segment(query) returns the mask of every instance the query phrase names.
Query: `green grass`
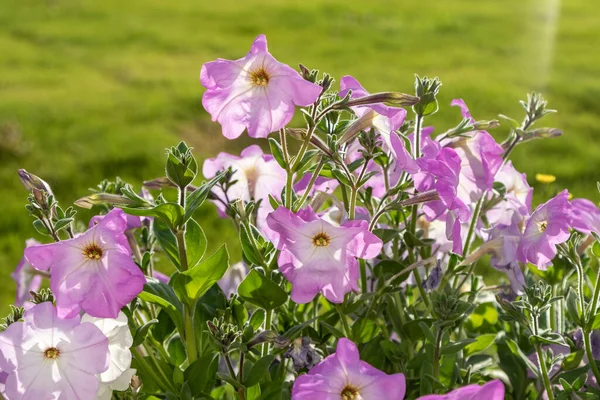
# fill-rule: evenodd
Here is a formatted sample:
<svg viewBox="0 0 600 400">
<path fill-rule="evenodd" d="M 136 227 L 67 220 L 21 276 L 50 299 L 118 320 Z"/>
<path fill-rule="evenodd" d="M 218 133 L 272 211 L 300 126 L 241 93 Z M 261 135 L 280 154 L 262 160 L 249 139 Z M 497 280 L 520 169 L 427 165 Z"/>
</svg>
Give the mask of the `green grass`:
<svg viewBox="0 0 600 400">
<path fill-rule="evenodd" d="M 519 102 L 529 90 L 541 90 L 559 114 L 549 117 L 546 123 L 564 129 L 565 136 L 520 147 L 514 154 L 515 165 L 532 177 L 536 171 L 557 175 L 554 191 L 567 186 L 576 195 L 598 199 L 595 181 L 600 179 L 600 83 L 597 51 L 600 39 L 599 10 L 592 1 L 564 0 L 557 22 L 553 55 L 549 57 L 544 0 L 473 1 L 462 0 L 428 3 L 407 1 L 309 0 L 298 2 L 279 0 L 198 0 L 158 1 L 4 0 L 0 12 L 0 184 L 2 210 L 0 220 L 0 268 L 7 275 L 20 259 L 25 238 L 35 235 L 24 207 L 26 194 L 15 173 L 23 167 L 49 181 L 62 205 L 86 194 L 101 178 L 119 176 L 139 186 L 142 180 L 162 175 L 164 148 L 182 139 L 194 146 L 200 159 L 225 151 L 236 152 L 251 140 L 226 141 L 201 107 L 202 88 L 197 80 L 202 63 L 217 58 L 243 57 L 257 33 L 267 33 L 271 51 L 279 60 L 294 65 L 300 62 L 339 77 L 348 73 L 358 78 L 370 91 L 393 90 L 411 93 L 414 73 L 440 77 L 444 84 L 440 97 L 442 111 L 428 121 L 442 131 L 459 121 L 459 110 L 447 106 L 453 97 L 464 97 L 477 119 L 492 119 L 499 113 L 521 117 Z M 216 219 L 213 208 L 205 206 L 199 218 L 214 248 L 234 235 L 229 223 Z M 5 274 L 0 283 L 0 311 L 13 298 L 13 283 Z M 506 128 L 500 128 L 498 138 L 506 134 Z M 240 253 L 233 247 L 234 260 Z"/>
</svg>

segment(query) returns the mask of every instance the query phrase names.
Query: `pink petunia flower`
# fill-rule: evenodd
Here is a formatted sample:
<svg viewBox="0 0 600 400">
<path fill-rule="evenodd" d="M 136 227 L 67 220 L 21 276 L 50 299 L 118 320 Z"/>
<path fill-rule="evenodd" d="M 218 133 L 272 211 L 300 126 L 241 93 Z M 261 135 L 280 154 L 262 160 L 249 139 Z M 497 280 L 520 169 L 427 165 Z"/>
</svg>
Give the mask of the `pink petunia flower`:
<svg viewBox="0 0 600 400">
<path fill-rule="evenodd" d="M 568 191 L 564 190 L 555 197 L 547 202 L 537 207 L 527 222 L 522 238 L 519 243 L 517 251 L 517 256 L 520 262 L 529 262 L 536 265 L 539 269 L 546 269 L 551 263 L 557 252 L 556 246 L 566 241 L 570 235 L 569 229 L 572 225 L 572 216 L 571 218 L 572 207 L 568 199 L 569 195 Z"/>
<path fill-rule="evenodd" d="M 33 307 L 24 313 L 24 321 L 11 324 L 4 332 L 0 333 L 0 368 L 8 374 L 5 388 L 7 397 L 12 400 L 65 399 L 65 400 L 94 399 L 98 391 L 99 385 L 96 375 L 106 371 L 109 366 L 108 338 L 92 323 L 81 323 L 79 316 L 68 319 L 62 319 L 57 314 L 57 309 L 49 302 L 44 302 Z"/>
<path fill-rule="evenodd" d="M 382 241 L 368 230 L 368 222 L 355 220 L 345 222 L 340 226 L 335 226 L 321 218 L 309 207 L 295 214 L 282 206 L 267 216 L 267 223 L 272 232 L 268 234 L 269 238 L 281 252 L 278 259 L 279 268 L 284 276 L 292 283 L 291 299 L 297 303 L 308 303 L 320 292 L 330 301 L 336 303 L 343 302 L 345 293 L 358 289 L 358 263 L 356 258 L 370 259 L 376 257 L 382 249 Z"/>
<path fill-rule="evenodd" d="M 130 230 L 134 229 L 141 228 L 142 224 L 142 217 L 130 215 L 126 214 L 127 228 L 126 230 Z M 98 224 L 106 215 L 94 215 L 90 220 L 88 224 L 88 229 Z"/>
<path fill-rule="evenodd" d="M 417 400 L 483 400 L 481 399 L 489 400 L 504 400 L 505 396 L 505 389 L 503 383 L 499 380 L 493 380 L 481 386 L 475 384 L 466 386 L 456 389 L 445 395 L 428 395 L 419 397 Z"/>
<path fill-rule="evenodd" d="M 574 229 L 586 234 L 593 232 L 600 234 L 600 210 L 594 203 L 587 199 L 571 199 L 573 223 L 573 229 Z"/>
<path fill-rule="evenodd" d="M 442 142 L 442 146 L 448 146 L 456 150 L 461 159 L 461 171 L 458 195 L 466 203 L 478 201 L 484 191 L 492 188 L 495 176 L 502 165 L 504 150 L 487 131 L 475 131 L 472 136 L 467 138 L 461 137 Z M 466 105 L 462 99 L 455 99 L 450 104 L 460 106 L 463 117 L 473 119 L 468 111 Z"/>
<path fill-rule="evenodd" d="M 97 224 L 84 233 L 75 238 L 55 243 L 29 247 L 25 251 L 25 256 L 34 268 L 45 271 L 51 269 L 50 287 L 54 293 L 59 317 L 64 318 L 72 317 L 82 310 L 94 317 L 116 318 L 121 308 L 127 304 L 141 292 L 145 283 L 145 278 L 139 267 L 132 261 L 130 248 L 125 233 L 127 226 L 125 214 L 119 209 L 113 209 Z"/>
<path fill-rule="evenodd" d="M 250 51 L 245 57 L 234 61 L 221 59 L 203 64 L 200 74 L 200 82 L 207 90 L 202 97 L 202 104 L 214 121 L 218 121 L 222 126 L 222 134 L 230 140 L 239 137 L 246 128 L 250 137 L 265 138 L 272 132 L 279 130 L 289 123 L 295 111 L 295 106 L 307 106 L 313 104 L 321 93 L 322 87 L 305 80 L 292 68 L 276 60 L 268 51 L 266 37 L 260 34 L 253 43 Z"/>
<path fill-rule="evenodd" d="M 37 291 L 40 289 L 42 282 L 42 273 L 34 269 L 24 256 L 23 256 L 16 268 L 11 274 L 11 276 L 15 281 L 17 285 L 17 290 L 15 304 L 17 306 L 24 306 L 30 299 L 30 291 Z M 36 239 L 26 239 L 26 248 L 40 244 Z"/>
<path fill-rule="evenodd" d="M 292 390 L 292 400 L 311 400 L 315 399 L 326 400 L 354 399 L 371 400 L 389 399 L 400 400 L 404 398 L 406 390 L 406 381 L 404 375 L 400 373 L 389 375 L 360 360 L 358 349 L 354 343 L 344 337 L 338 340 L 336 351 L 310 370 L 307 374 L 299 376 L 295 381 Z"/>
<path fill-rule="evenodd" d="M 222 152 L 215 158 L 205 160 L 203 167 L 203 175 L 208 179 L 214 177 L 219 171 L 231 167 L 234 172 L 232 179 L 237 182 L 228 188 L 227 193 L 216 187 L 212 190 L 219 199 L 214 201 L 222 217 L 226 216 L 225 211 L 227 202 L 240 199 L 246 202 L 252 200 L 257 201 L 262 200 L 257 213 L 257 225 L 260 230 L 264 231 L 267 216 L 273 209 L 268 198 L 269 194 L 275 198 L 280 200 L 282 190 L 286 184 L 286 172 L 279 165 L 272 155 L 264 154 L 261 148 L 257 145 L 251 145 L 242 151 L 240 156 L 236 156 Z"/>
<path fill-rule="evenodd" d="M 533 189 L 528 183 L 525 174 L 517 171 L 509 160 L 496 174 L 495 181 L 505 184 L 506 192 L 504 198 L 496 205 L 486 212 L 486 217 L 489 225 L 492 226 L 500 224 L 508 225 L 512 224 L 513 219 L 515 216 L 522 220 L 528 216 L 531 211 Z"/>
<path fill-rule="evenodd" d="M 369 120 L 369 126 L 373 127 L 380 135 L 383 141 L 386 145 L 388 150 L 392 148 L 390 138 L 394 131 L 400 128 L 404 122 L 407 112 L 403 108 L 390 107 L 380 103 L 376 103 L 363 106 L 357 106 L 351 107 L 355 114 L 360 118 L 365 118 Z M 356 99 L 368 96 L 370 95 L 354 77 L 350 76 L 343 76 L 340 81 L 340 91 L 339 96 L 343 98 L 352 90 L 351 98 Z"/>
<path fill-rule="evenodd" d="M 513 224 L 509 225 L 500 224 L 492 227 L 490 230 L 485 232 L 486 239 L 488 244 L 494 244 L 490 251 L 492 255 L 490 262 L 490 266 L 506 274 L 512 289 L 516 294 L 521 294 L 526 284 L 524 275 L 520 268 L 517 256 L 517 251 L 522 235 L 519 226 L 519 219 L 515 215 Z"/>
</svg>

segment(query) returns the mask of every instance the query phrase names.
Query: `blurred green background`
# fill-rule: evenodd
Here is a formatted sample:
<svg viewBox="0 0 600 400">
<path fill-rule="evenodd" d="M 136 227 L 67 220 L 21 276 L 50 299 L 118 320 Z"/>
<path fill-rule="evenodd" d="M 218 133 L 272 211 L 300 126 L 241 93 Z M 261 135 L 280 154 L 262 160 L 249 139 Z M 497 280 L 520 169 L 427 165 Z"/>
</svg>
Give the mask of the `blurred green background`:
<svg viewBox="0 0 600 400">
<path fill-rule="evenodd" d="M 440 96 L 441 111 L 427 121 L 440 133 L 460 121 L 459 110 L 448 106 L 452 98 L 463 97 L 476 119 L 494 119 L 499 112 L 520 120 L 523 114 L 519 102 L 530 90 L 541 90 L 558 114 L 548 117 L 544 124 L 564 129 L 562 138 L 535 142 L 517 149 L 513 158 L 517 168 L 527 173 L 531 184 L 540 187 L 533 179 L 535 173 L 554 174 L 558 181 L 538 191 L 537 202 L 561 188 L 569 188 L 576 197 L 586 196 L 598 201 L 595 181 L 600 180 L 600 72 L 598 50 L 600 43 L 600 8 L 591 0 L 511 0 L 497 1 L 463 0 L 428 2 L 380 0 L 363 1 L 207 0 L 101 0 L 3 0 L 0 9 L 0 222 L 0 311 L 14 298 L 14 285 L 8 276 L 21 257 L 25 239 L 36 235 L 24 207 L 26 196 L 15 171 L 21 167 L 48 180 L 63 206 L 84 195 L 103 178 L 123 177 L 138 189 L 142 180 L 163 175 L 164 149 L 182 139 L 194 146 L 200 160 L 214 156 L 220 151 L 237 152 L 251 142 L 247 137 L 234 141 L 225 140 L 200 105 L 203 90 L 198 80 L 201 64 L 219 57 L 233 59 L 244 56 L 257 34 L 266 33 L 273 56 L 293 66 L 302 63 L 340 77 L 349 73 L 361 81 L 370 92 L 389 90 L 411 93 L 415 74 L 441 77 L 443 85 Z M 233 241 L 233 259 L 240 258 L 230 222 L 217 219 L 213 206 L 205 206 L 198 216 L 214 248 L 224 241 Z M 502 139 L 508 131 L 504 126 L 493 133 Z M 81 220 L 87 223 L 90 214 L 80 213 Z"/>
</svg>

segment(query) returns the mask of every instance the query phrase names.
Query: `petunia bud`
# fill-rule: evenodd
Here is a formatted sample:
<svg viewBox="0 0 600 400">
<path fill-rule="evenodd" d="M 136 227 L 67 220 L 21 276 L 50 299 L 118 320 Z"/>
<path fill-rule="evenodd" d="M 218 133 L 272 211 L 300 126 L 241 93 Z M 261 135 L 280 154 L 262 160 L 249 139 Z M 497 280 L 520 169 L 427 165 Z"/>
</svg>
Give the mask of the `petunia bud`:
<svg viewBox="0 0 600 400">
<path fill-rule="evenodd" d="M 248 342 L 247 347 L 251 348 L 257 345 L 268 342 L 268 343 L 272 343 L 278 348 L 284 348 L 290 345 L 290 340 L 284 337 L 279 335 L 275 332 L 267 330 L 260 333 L 256 335 L 253 339 Z"/>
<path fill-rule="evenodd" d="M 21 181 L 27 190 L 33 192 L 36 190 L 40 191 L 44 191 L 50 194 L 53 194 L 49 184 L 37 176 L 32 174 L 28 172 L 24 169 L 19 169 L 18 174 Z"/>
<path fill-rule="evenodd" d="M 167 155 L 166 170 L 167 176 L 177 187 L 184 188 L 188 186 L 195 178 L 198 171 L 198 165 L 192 153 L 192 148 L 188 147 L 184 142 L 180 142 L 178 146 L 172 148 L 167 150 Z"/>
<path fill-rule="evenodd" d="M 498 120 L 494 120 L 486 121 L 488 120 L 483 120 L 481 121 L 476 121 L 474 124 L 474 130 L 485 130 L 499 128 L 500 124 Z"/>
<path fill-rule="evenodd" d="M 105 204 L 109 204 L 117 206 L 125 206 L 137 204 L 137 202 L 133 200 L 123 196 L 113 194 L 103 193 L 97 193 L 81 198 L 75 201 L 74 204 L 82 208 L 91 209 L 94 205 Z"/>
<path fill-rule="evenodd" d="M 164 176 L 166 177 L 161 177 L 153 179 L 148 181 L 144 181 L 143 184 L 144 187 L 149 189 L 158 190 L 165 188 L 175 188 L 177 187 L 174 183 L 170 181 L 168 177 Z M 198 188 L 192 185 L 189 185 L 186 187 L 187 191 L 192 192 Z"/>
<path fill-rule="evenodd" d="M 539 128 L 524 133 L 522 137 L 522 141 L 537 139 L 548 138 L 558 137 L 562 135 L 563 131 L 559 129 L 555 128 Z"/>
<path fill-rule="evenodd" d="M 361 106 L 382 103 L 388 106 L 395 107 L 409 107 L 419 103 L 420 99 L 419 97 L 397 92 L 382 92 L 359 98 L 352 99 L 345 103 L 340 105 L 340 107 L 346 107 Z"/>
</svg>

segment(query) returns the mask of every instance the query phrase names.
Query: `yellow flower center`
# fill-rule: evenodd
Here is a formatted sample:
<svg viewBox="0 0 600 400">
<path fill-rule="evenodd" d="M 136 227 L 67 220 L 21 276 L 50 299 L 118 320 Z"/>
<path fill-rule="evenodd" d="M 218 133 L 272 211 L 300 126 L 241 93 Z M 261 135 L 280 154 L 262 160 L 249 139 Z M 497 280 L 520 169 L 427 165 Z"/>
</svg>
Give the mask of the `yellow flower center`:
<svg viewBox="0 0 600 400">
<path fill-rule="evenodd" d="M 538 227 L 540 231 L 541 232 L 545 232 L 545 231 L 547 228 L 547 221 L 543 221 L 539 223 L 538 222 Z"/>
<path fill-rule="evenodd" d="M 270 76 L 266 70 L 262 67 L 261 68 L 254 70 L 250 72 L 250 79 L 251 83 L 255 86 L 263 86 L 263 87 L 268 85 L 270 78 Z"/>
<path fill-rule="evenodd" d="M 359 389 L 349 384 L 347 384 L 343 389 L 341 393 L 341 399 L 344 400 L 356 400 L 360 399 L 360 394 Z"/>
<path fill-rule="evenodd" d="M 314 246 L 321 247 L 325 247 L 329 245 L 331 241 L 331 238 L 326 233 L 322 232 L 316 235 L 312 238 L 312 242 Z"/>
<path fill-rule="evenodd" d="M 50 347 L 44 351 L 44 358 L 47 359 L 57 359 L 60 355 L 60 350 L 54 347 Z"/>
<path fill-rule="evenodd" d="M 87 245 L 83 250 L 83 255 L 89 259 L 90 260 L 97 260 L 101 259 L 103 254 L 102 250 L 99 246 L 94 243 L 93 244 Z"/>
</svg>

